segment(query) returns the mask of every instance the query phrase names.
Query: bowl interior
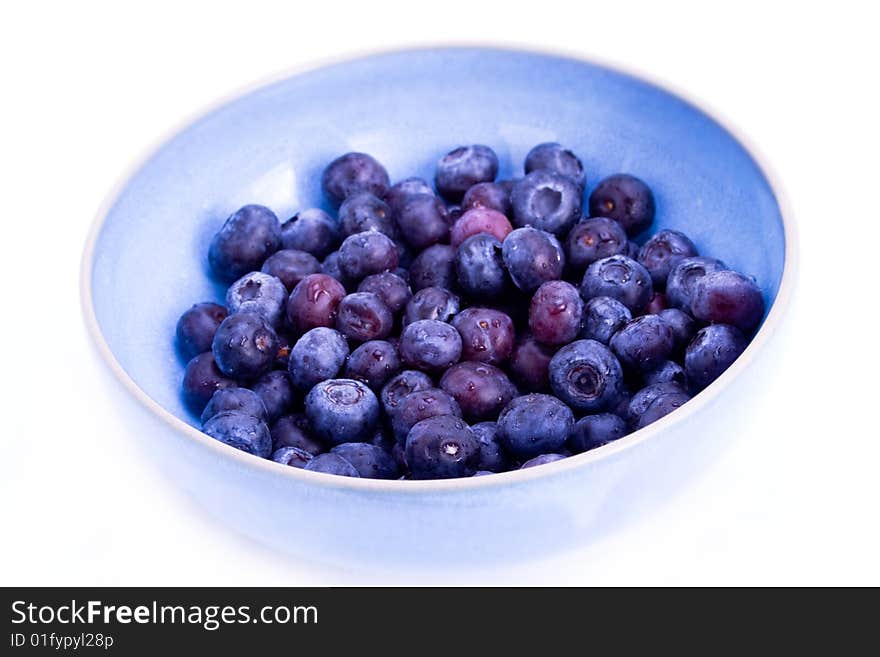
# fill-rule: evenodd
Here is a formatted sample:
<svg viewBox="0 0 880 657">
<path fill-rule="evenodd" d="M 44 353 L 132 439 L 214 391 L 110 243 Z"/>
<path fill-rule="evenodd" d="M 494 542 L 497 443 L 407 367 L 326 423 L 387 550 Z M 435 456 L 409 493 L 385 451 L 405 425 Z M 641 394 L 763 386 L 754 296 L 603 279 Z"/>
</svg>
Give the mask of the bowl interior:
<svg viewBox="0 0 880 657">
<path fill-rule="evenodd" d="M 785 241 L 779 206 L 768 182 L 745 148 L 730 134 L 694 106 L 653 85 L 597 65 L 547 55 L 488 49 L 437 49 L 376 55 L 299 74 L 242 96 L 201 117 L 159 148 L 122 187 L 106 216 L 95 243 L 91 286 L 96 319 L 109 347 L 124 370 L 157 403 L 187 423 L 198 425 L 178 396 L 183 365 L 172 343 L 177 317 L 194 302 L 223 299 L 224 288 L 210 279 L 206 263 L 207 244 L 227 216 L 243 204 L 254 202 L 272 207 L 283 221 L 300 208 L 325 205 L 318 185 L 323 166 L 337 155 L 354 150 L 369 152 L 383 162 L 394 180 L 415 174 L 431 180 L 435 161 L 456 144 L 485 142 L 499 154 L 502 178 L 521 175 L 524 156 L 535 143 L 554 140 L 569 146 L 585 161 L 589 191 L 598 179 L 614 172 L 631 172 L 649 183 L 657 199 L 656 229 L 673 228 L 687 232 L 700 250 L 757 279 L 769 308 L 776 296 L 783 272 Z"/>
</svg>

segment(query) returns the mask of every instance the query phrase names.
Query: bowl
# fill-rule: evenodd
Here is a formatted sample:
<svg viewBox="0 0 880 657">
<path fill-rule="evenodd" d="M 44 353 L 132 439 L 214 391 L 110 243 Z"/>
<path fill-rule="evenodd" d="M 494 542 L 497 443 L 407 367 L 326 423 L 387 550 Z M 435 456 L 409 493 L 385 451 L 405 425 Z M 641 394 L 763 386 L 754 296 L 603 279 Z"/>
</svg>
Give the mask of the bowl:
<svg viewBox="0 0 880 657">
<path fill-rule="evenodd" d="M 645 80 L 593 63 L 555 55 L 481 47 L 412 50 L 375 54 L 298 73 L 239 95 L 198 117 L 159 146 L 124 180 L 101 211 L 86 246 L 81 277 L 86 322 L 101 355 L 131 400 L 130 428 L 169 476 L 207 509 L 235 529 L 283 551 L 331 562 L 448 563 L 514 560 L 559 550 L 598 536 L 668 500 L 728 444 L 742 427 L 749 406 L 772 377 L 772 350 L 767 348 L 789 303 L 794 269 L 793 226 L 781 208 L 780 195 L 744 143 L 694 104 Z M 652 425 L 604 447 L 542 467 L 472 479 L 429 481 L 385 481 L 336 477 L 292 468 L 243 453 L 203 435 L 178 394 L 184 366 L 172 345 L 176 319 L 195 301 L 222 300 L 224 288 L 211 280 L 206 263 L 208 240 L 232 211 L 251 201 L 271 207 L 283 220 L 303 207 L 324 206 L 319 180 L 323 165 L 346 151 L 367 151 L 385 164 L 393 180 L 416 174 L 431 180 L 436 159 L 458 143 L 487 143 L 499 154 L 502 178 L 519 174 L 527 150 L 543 140 L 563 142 L 583 158 L 590 188 L 601 177 L 624 170 L 649 181 L 657 199 L 655 227 L 685 230 L 703 253 L 721 258 L 733 268 L 756 277 L 769 310 L 752 344 L 728 371 L 684 407 Z"/>
</svg>

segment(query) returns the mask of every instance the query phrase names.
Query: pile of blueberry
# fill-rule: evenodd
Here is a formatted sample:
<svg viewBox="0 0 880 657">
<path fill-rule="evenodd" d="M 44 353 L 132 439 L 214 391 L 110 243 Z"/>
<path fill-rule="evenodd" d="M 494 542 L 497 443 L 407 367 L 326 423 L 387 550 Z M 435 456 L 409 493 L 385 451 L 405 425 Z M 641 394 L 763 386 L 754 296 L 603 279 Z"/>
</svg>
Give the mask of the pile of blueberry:
<svg viewBox="0 0 880 657">
<path fill-rule="evenodd" d="M 557 143 L 544 143 L 529 151 L 522 179 L 496 181 L 499 159 L 484 145 L 457 147 L 438 161 L 433 188 L 419 177 L 392 184 L 384 167 L 369 155 L 351 152 L 333 161 L 322 174 L 322 188 L 339 215 L 335 219 L 320 209 L 304 209 L 283 225 L 269 208 L 250 204 L 233 213 L 212 240 L 208 256 L 213 275 L 229 284 L 224 305 L 201 302 L 185 312 L 177 324 L 177 346 L 187 359 L 182 394 L 209 436 L 254 455 L 308 470 L 355 477 L 428 479 L 476 476 L 545 464 L 611 442 L 670 413 L 718 377 L 741 354 L 764 314 L 763 297 L 755 282 L 713 258 L 700 256 L 693 242 L 679 231 L 662 230 L 638 244 L 632 240 L 647 232 L 656 214 L 653 194 L 644 182 L 626 173 L 609 176 L 594 186 L 584 213 L 586 181 L 582 160 Z"/>
</svg>

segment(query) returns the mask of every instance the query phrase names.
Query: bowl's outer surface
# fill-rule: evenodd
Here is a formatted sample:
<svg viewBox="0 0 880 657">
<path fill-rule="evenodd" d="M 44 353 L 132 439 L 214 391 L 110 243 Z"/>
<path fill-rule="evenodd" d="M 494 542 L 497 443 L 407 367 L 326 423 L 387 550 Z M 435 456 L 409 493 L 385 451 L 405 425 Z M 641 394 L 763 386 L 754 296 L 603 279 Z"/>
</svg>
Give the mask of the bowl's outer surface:
<svg viewBox="0 0 880 657">
<path fill-rule="evenodd" d="M 127 376 L 160 407 L 195 427 L 198 421 L 184 409 L 178 392 L 183 366 L 173 346 L 175 321 L 194 302 L 222 299 L 223 289 L 209 279 L 205 257 L 209 240 L 228 214 L 247 202 L 266 204 L 284 220 L 300 208 L 324 205 L 318 180 L 324 164 L 350 150 L 368 151 L 385 164 L 393 180 L 416 174 L 431 180 L 435 162 L 446 150 L 463 143 L 486 143 L 500 155 L 502 177 L 521 176 L 524 156 L 535 143 L 559 140 L 584 159 L 590 189 L 600 177 L 624 170 L 647 180 L 657 197 L 657 228 L 677 228 L 689 234 L 700 250 L 757 279 L 769 307 L 776 298 L 786 265 L 786 237 L 779 204 L 760 168 L 736 138 L 697 108 L 651 84 L 594 64 L 552 56 L 492 49 L 469 48 L 408 51 L 373 56 L 296 75 L 240 97 L 197 120 L 159 148 L 124 185 L 107 212 L 86 256 L 91 288 L 85 303 L 109 352 Z M 175 478 L 211 510 L 245 532 L 279 546 L 332 559 L 371 555 L 399 559 L 402 553 L 420 559 L 454 548 L 461 558 L 537 552 L 582 538 L 659 499 L 729 438 L 765 367 L 751 367 L 728 380 L 722 395 L 665 419 L 669 429 L 605 452 L 520 478 L 503 475 L 493 484 L 413 490 L 409 482 L 355 487 L 256 460 L 197 436 L 145 406 L 132 430 L 144 437 Z"/>
</svg>

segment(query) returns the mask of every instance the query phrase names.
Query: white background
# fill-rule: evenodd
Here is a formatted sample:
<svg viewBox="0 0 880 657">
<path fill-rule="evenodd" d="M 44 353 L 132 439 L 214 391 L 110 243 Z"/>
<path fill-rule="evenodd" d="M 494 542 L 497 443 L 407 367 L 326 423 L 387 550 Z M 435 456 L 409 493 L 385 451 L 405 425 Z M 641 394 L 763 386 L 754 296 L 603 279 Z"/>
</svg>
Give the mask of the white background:
<svg viewBox="0 0 880 657">
<path fill-rule="evenodd" d="M 738 1 L 721 10 L 706 3 L 553 3 L 416 2 L 387 4 L 375 0 L 348 7 L 339 2 L 141 3 L 4 3 L 0 13 L 0 185 L 0 259 L 3 307 L 0 325 L 0 584 L 301 585 L 377 583 L 662 584 L 880 584 L 880 447 L 878 379 L 880 156 L 876 20 L 856 3 L 827 3 L 827 10 Z M 88 344 L 81 318 L 77 284 L 80 253 L 94 213 L 123 170 L 184 118 L 244 85 L 315 60 L 396 45 L 487 40 L 562 50 L 607 61 L 664 81 L 707 103 L 759 145 L 781 178 L 801 232 L 802 266 L 798 291 L 770 398 L 750 415 L 747 434 L 683 493 L 655 515 L 575 552 L 498 571 L 445 573 L 440 583 L 430 573 L 347 572 L 281 557 L 215 524 L 183 498 L 131 444 L 127 418 L 110 402 L 108 376 Z"/>
</svg>

